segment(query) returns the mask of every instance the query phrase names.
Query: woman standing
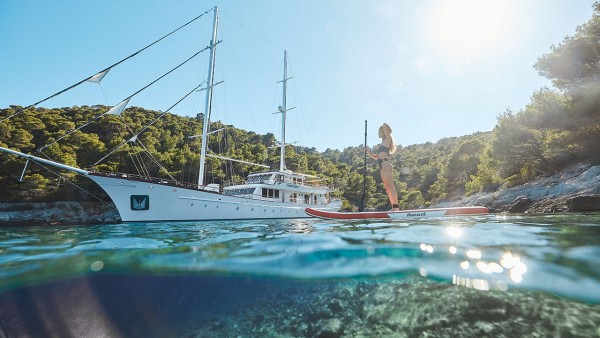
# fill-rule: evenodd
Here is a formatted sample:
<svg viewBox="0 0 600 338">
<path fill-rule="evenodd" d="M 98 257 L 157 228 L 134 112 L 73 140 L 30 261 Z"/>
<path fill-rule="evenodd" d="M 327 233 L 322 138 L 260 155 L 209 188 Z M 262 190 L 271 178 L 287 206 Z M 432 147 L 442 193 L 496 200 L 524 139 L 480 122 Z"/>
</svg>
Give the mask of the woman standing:
<svg viewBox="0 0 600 338">
<path fill-rule="evenodd" d="M 390 155 L 396 152 L 396 146 L 395 146 L 391 128 L 385 122 L 379 129 L 379 136 L 383 141 L 373 149 L 374 153 L 369 150 L 368 147 L 365 147 L 367 154 L 373 159 L 377 160 L 380 167 L 380 174 L 389 199 L 392 206 L 393 211 L 399 210 L 398 201 L 398 197 L 392 173 L 393 168 L 390 159 Z"/>
</svg>

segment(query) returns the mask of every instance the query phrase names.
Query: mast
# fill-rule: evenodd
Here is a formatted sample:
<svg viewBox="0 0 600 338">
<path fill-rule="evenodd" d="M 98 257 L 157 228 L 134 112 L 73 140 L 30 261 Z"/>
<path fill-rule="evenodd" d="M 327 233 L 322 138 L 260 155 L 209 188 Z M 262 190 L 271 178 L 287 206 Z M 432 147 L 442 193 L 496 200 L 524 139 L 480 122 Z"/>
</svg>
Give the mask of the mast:
<svg viewBox="0 0 600 338">
<path fill-rule="evenodd" d="M 208 130 L 210 118 L 212 96 L 213 92 L 214 59 L 215 59 L 217 39 L 218 13 L 218 7 L 214 7 L 214 15 L 212 39 L 210 42 L 210 47 L 211 51 L 210 55 L 207 82 L 207 89 L 203 122 L 203 128 L 201 150 L 200 163 L 199 167 L 198 188 L 202 187 L 204 184 L 204 177 L 206 153 L 208 138 Z"/>
<path fill-rule="evenodd" d="M 284 73 L 282 82 L 283 86 L 283 91 L 282 106 L 279 107 L 279 111 L 281 112 L 282 116 L 281 136 L 280 163 L 280 167 L 279 171 L 282 172 L 285 170 L 285 146 L 286 124 L 286 114 L 287 110 L 286 101 L 287 77 L 287 52 L 288 51 L 284 50 Z"/>
</svg>

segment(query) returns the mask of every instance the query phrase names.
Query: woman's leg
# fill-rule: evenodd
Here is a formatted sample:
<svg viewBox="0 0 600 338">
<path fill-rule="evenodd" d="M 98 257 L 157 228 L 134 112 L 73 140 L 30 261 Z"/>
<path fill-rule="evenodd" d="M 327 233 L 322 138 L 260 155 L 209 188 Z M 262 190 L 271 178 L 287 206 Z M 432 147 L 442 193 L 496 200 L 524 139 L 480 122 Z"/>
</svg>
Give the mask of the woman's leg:
<svg viewBox="0 0 600 338">
<path fill-rule="evenodd" d="M 392 167 L 391 163 L 387 162 L 382 162 L 382 168 L 380 174 L 389 199 L 392 206 L 392 210 L 398 210 L 398 197 L 397 192 L 393 178 L 392 171 Z"/>
</svg>

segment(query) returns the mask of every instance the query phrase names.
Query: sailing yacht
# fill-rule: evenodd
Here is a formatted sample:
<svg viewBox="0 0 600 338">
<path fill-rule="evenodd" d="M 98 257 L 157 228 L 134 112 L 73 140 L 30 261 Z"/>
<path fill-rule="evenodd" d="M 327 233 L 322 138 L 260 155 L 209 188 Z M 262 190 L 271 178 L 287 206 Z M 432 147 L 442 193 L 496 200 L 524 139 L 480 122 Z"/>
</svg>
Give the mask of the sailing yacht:
<svg viewBox="0 0 600 338">
<path fill-rule="evenodd" d="M 209 120 L 214 83 L 214 62 L 217 44 L 218 8 L 214 7 L 212 39 L 209 46 L 210 54 L 206 93 L 199 171 L 198 183 L 185 183 L 175 180 L 158 179 L 145 176 L 82 169 L 47 159 L 6 148 L 0 146 L 0 151 L 26 158 L 25 171 L 29 160 L 56 167 L 83 175 L 97 183 L 110 197 L 124 222 L 219 220 L 252 219 L 300 218 L 311 217 L 303 211 L 308 207 L 336 212 L 341 206 L 341 201 L 330 197 L 332 190 L 320 178 L 311 175 L 296 173 L 286 168 L 285 161 L 285 134 L 287 106 L 286 98 L 287 76 L 287 52 L 284 50 L 284 75 L 281 81 L 283 89 L 282 102 L 277 111 L 281 116 L 282 125 L 280 141 L 277 145 L 280 149 L 280 159 L 279 168 L 264 171 L 250 174 L 244 184 L 221 187 L 217 185 L 204 183 L 204 174 L 206 157 L 220 157 L 207 152 L 208 137 L 211 133 Z M 111 108 L 107 113 L 121 112 L 127 104 L 129 98 Z M 104 77 L 108 69 L 98 74 Z"/>
</svg>

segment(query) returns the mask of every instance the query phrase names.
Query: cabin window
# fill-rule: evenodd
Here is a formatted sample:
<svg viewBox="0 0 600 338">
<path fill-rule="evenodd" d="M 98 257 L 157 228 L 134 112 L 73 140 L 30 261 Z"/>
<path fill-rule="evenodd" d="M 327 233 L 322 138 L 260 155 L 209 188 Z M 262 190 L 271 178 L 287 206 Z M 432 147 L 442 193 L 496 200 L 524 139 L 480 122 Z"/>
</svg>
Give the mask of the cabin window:
<svg viewBox="0 0 600 338">
<path fill-rule="evenodd" d="M 318 199 L 317 196 L 318 195 L 313 195 L 313 204 L 317 204 Z"/>
<path fill-rule="evenodd" d="M 252 176 L 248 177 L 247 182 L 248 183 L 263 183 L 270 180 L 272 175 L 268 174 L 264 175 L 260 175 Z"/>
<path fill-rule="evenodd" d="M 262 188 L 262 197 L 267 198 L 276 198 L 276 199 L 280 197 L 280 191 L 276 189 Z"/>
<path fill-rule="evenodd" d="M 296 202 L 297 200 L 297 195 L 296 193 L 292 193 L 289 198 L 290 202 Z"/>
<path fill-rule="evenodd" d="M 305 204 L 310 204 L 310 195 L 306 194 L 304 197 Z"/>
<path fill-rule="evenodd" d="M 233 196 L 242 195 L 246 195 L 253 194 L 255 189 L 253 188 L 246 188 L 242 189 L 238 189 L 228 190 L 224 190 L 223 193 L 225 195 Z"/>
</svg>

